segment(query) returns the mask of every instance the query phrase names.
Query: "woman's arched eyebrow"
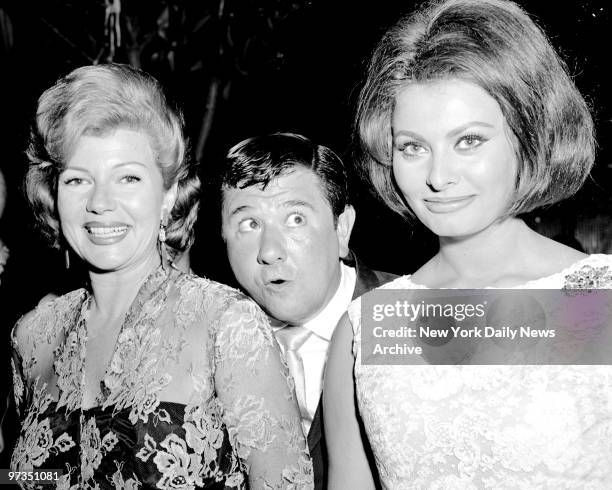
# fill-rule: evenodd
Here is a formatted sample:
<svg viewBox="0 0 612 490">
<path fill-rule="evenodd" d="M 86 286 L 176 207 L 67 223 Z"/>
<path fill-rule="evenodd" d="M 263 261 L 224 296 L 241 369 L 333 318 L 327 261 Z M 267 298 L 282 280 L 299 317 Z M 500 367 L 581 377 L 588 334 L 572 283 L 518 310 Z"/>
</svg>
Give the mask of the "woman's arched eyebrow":
<svg viewBox="0 0 612 490">
<path fill-rule="evenodd" d="M 495 129 L 494 125 L 486 122 L 478 121 L 470 121 L 450 131 L 447 135 L 447 137 L 451 138 L 456 136 L 462 133 L 468 129 L 474 127 L 482 127 L 491 129 Z"/>
</svg>

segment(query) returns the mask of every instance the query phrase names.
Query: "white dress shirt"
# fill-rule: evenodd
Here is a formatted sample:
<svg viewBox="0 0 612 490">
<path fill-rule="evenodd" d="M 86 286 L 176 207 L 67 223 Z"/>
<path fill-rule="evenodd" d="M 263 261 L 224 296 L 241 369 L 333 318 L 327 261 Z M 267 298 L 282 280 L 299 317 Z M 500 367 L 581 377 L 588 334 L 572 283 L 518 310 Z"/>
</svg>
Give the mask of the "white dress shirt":
<svg viewBox="0 0 612 490">
<path fill-rule="evenodd" d="M 310 428 L 311 421 L 314 417 L 321 396 L 323 381 L 323 376 L 330 340 L 338 322 L 347 309 L 352 299 L 356 282 L 356 270 L 341 263 L 341 279 L 337 290 L 329 302 L 319 314 L 302 326 L 314 333 L 312 334 L 297 351 L 302 359 L 304 368 L 305 388 L 306 410 L 311 420 L 302 420 L 307 435 Z"/>
</svg>

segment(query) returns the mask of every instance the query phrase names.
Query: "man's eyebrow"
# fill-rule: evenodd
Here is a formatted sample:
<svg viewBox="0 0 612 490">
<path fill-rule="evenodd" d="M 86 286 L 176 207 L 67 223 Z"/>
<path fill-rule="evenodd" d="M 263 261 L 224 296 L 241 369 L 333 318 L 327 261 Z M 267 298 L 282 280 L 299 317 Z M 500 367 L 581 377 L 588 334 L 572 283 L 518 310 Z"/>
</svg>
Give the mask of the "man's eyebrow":
<svg viewBox="0 0 612 490">
<path fill-rule="evenodd" d="M 236 215 L 246 211 L 253 208 L 251 207 L 253 206 L 246 205 L 242 205 L 233 209 L 230 214 L 230 217 L 232 217 Z"/>
<path fill-rule="evenodd" d="M 314 211 L 316 211 L 316 210 L 313 205 L 306 201 L 300 200 L 287 200 L 282 203 L 283 208 L 300 207 L 306 207 Z"/>
<path fill-rule="evenodd" d="M 315 207 L 310 203 L 306 201 L 297 199 L 291 199 L 281 203 L 282 208 L 286 208 L 305 207 L 310 209 L 316 211 Z M 255 208 L 251 205 L 241 205 L 232 209 L 230 213 L 230 218 L 242 213 L 247 212 Z"/>
</svg>

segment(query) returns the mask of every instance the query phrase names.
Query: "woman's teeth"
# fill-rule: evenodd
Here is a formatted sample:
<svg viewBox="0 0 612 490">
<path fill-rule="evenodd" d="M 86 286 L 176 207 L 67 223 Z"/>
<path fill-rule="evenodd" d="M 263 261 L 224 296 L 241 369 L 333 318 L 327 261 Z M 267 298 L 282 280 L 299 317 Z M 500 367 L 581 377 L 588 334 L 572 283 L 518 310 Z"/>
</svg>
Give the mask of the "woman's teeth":
<svg viewBox="0 0 612 490">
<path fill-rule="evenodd" d="M 127 227 L 108 227 L 102 228 L 96 227 L 88 228 L 88 232 L 93 235 L 98 236 L 110 237 L 115 236 L 121 235 L 127 231 Z"/>
</svg>

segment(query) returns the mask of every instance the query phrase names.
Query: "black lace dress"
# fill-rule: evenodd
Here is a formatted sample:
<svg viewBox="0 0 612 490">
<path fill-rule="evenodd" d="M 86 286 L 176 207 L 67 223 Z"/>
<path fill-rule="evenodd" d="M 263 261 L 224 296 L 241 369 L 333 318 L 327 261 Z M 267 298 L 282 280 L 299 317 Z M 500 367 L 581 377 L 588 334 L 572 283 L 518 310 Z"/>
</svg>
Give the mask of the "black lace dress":
<svg viewBox="0 0 612 490">
<path fill-rule="evenodd" d="M 45 468 L 62 470 L 62 475 L 56 483 L 57 489 L 139 489 L 312 488 L 312 471 L 288 372 L 278 353 L 265 314 L 250 300 L 230 287 L 160 266 L 142 286 L 123 323 L 95 406 L 82 408 L 82 386 L 87 344 L 87 318 L 91 297 L 87 289 L 77 290 L 37 308 L 18 323 L 13 333 L 14 357 L 14 390 L 23 426 L 12 457 L 11 468 L 22 471 Z M 38 484 L 23 482 L 23 487 L 38 488 Z"/>
</svg>

